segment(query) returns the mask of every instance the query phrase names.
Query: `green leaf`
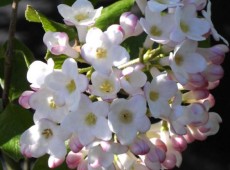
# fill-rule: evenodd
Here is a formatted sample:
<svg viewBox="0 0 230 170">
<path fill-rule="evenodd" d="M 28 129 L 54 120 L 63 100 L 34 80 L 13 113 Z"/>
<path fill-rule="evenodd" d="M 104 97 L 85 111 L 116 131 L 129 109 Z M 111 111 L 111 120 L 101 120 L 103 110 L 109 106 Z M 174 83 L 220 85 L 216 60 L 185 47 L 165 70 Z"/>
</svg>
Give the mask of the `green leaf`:
<svg viewBox="0 0 230 170">
<path fill-rule="evenodd" d="M 132 59 L 134 59 L 138 57 L 139 55 L 139 48 L 142 47 L 146 37 L 146 34 L 142 33 L 144 34 L 142 34 L 138 36 L 134 36 L 127 39 L 122 43 L 122 46 L 129 52 L 131 60 Z"/>
<path fill-rule="evenodd" d="M 28 89 L 29 89 L 29 84 L 26 78 L 28 67 L 30 64 L 34 59 L 33 55 L 26 46 L 21 43 L 20 41 L 16 40 L 15 41 L 15 50 L 12 61 L 12 65 L 11 84 L 9 93 L 9 97 L 10 101 L 12 101 L 16 99 L 20 96 L 22 92 Z M 0 84 L 3 88 L 4 80 L 4 58 L 0 58 Z"/>
<path fill-rule="evenodd" d="M 73 27 L 68 26 L 64 24 L 58 23 L 54 21 L 50 20 L 42 14 L 37 11 L 32 7 L 28 5 L 25 12 L 25 16 L 28 21 L 33 22 L 41 23 L 43 28 L 45 31 L 45 32 L 49 31 L 56 32 L 66 32 L 68 35 L 70 40 L 74 40 L 76 37 L 77 36 L 76 31 Z"/>
<path fill-rule="evenodd" d="M 9 96 L 10 100 L 12 101 L 18 98 L 20 98 L 19 97 L 23 91 L 30 89 L 29 84 L 26 77 L 28 69 L 27 65 L 26 56 L 24 52 L 20 50 L 16 50 L 13 59 L 13 63 L 11 80 L 11 84 Z"/>
<path fill-rule="evenodd" d="M 20 152 L 19 143 L 19 138 L 22 133 L 31 126 L 33 121 L 32 118 L 32 113 L 27 110 L 26 110 L 15 104 L 10 103 L 6 108 L 0 115 L 0 146 L 3 151 L 9 156 L 16 161 L 17 161 L 23 157 Z"/>
<path fill-rule="evenodd" d="M 13 0 L 1 0 L 0 3 L 0 7 L 3 6 L 7 5 L 12 4 Z"/>
<path fill-rule="evenodd" d="M 37 159 L 32 169 L 35 170 L 50 170 L 50 168 L 48 166 L 48 160 L 49 156 L 48 155 L 44 155 L 46 156 L 43 156 Z M 69 169 L 66 164 L 67 163 L 63 163 L 63 164 L 56 168 L 54 169 L 57 170 L 65 170 Z"/>
<path fill-rule="evenodd" d="M 14 39 L 14 45 L 16 50 L 18 51 L 22 51 L 23 55 L 24 55 L 24 59 L 26 63 L 26 64 L 28 68 L 30 64 L 34 61 L 35 61 L 35 58 L 32 52 L 31 51 L 24 43 L 17 39 Z"/>
<path fill-rule="evenodd" d="M 202 48 L 206 48 L 210 47 L 211 43 L 210 37 L 208 37 L 208 38 L 202 41 L 199 41 L 198 46 L 198 47 Z"/>
<path fill-rule="evenodd" d="M 56 69 L 61 69 L 63 63 L 65 59 L 70 58 L 68 56 L 64 55 L 54 55 L 49 51 L 47 51 L 45 58 L 47 60 L 50 58 L 52 58 L 55 64 L 54 67 Z"/>
<path fill-rule="evenodd" d="M 132 8 L 135 1 L 136 0 L 121 0 L 107 7 L 102 10 L 102 14 L 97 20 L 95 26 L 103 30 L 104 30 L 109 26 L 111 25 L 119 22 L 120 15 L 123 13 L 128 11 Z"/>
</svg>

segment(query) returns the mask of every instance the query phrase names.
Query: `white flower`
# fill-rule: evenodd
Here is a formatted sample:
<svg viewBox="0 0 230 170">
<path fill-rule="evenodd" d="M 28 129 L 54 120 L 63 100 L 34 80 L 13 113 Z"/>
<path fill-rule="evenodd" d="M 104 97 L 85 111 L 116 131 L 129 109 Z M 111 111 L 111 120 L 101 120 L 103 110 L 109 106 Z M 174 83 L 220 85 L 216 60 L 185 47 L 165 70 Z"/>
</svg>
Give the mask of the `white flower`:
<svg viewBox="0 0 230 170">
<path fill-rule="evenodd" d="M 45 82 L 45 83 L 48 87 L 54 91 L 57 96 L 58 103 L 61 103 L 66 104 L 69 108 L 69 110 L 75 110 L 78 106 L 78 104 L 80 100 L 80 93 L 86 90 L 88 84 L 88 80 L 87 79 L 84 75 L 80 74 L 78 74 L 78 68 L 77 64 L 74 59 L 69 58 L 65 60 L 62 66 L 62 70 L 60 71 L 56 71 L 46 77 Z"/>
<path fill-rule="evenodd" d="M 152 79 L 151 83 L 147 82 L 144 87 L 144 91 L 146 99 L 147 99 L 148 105 L 150 109 L 151 115 L 155 118 L 162 118 L 164 119 L 168 117 L 171 111 L 171 108 L 168 101 L 174 96 L 175 96 L 177 91 L 177 86 L 175 81 L 169 80 L 168 76 L 165 74 L 161 74 L 154 78 Z"/>
<path fill-rule="evenodd" d="M 82 94 L 79 106 L 77 110 L 69 114 L 64 121 L 63 120 L 62 126 L 68 129 L 74 133 L 75 131 L 78 135 L 79 141 L 80 141 L 82 145 L 87 145 L 94 141 L 95 139 L 96 138 L 104 140 L 110 140 L 112 135 L 108 125 L 108 121 L 106 118 L 108 114 L 109 110 L 109 104 L 103 101 L 100 101 L 92 103 L 88 97 L 89 96 L 83 95 Z"/>
<path fill-rule="evenodd" d="M 130 169 L 135 170 L 147 170 L 149 169 L 145 166 L 141 164 L 140 163 L 138 159 L 130 152 L 128 150 L 128 152 L 123 154 L 117 155 L 117 159 L 118 158 L 116 162 L 118 167 L 123 170 L 132 170 Z"/>
<path fill-rule="evenodd" d="M 228 46 L 229 46 L 229 44 L 227 40 L 222 36 L 219 34 L 218 33 L 213 24 L 211 18 L 211 1 L 209 0 L 207 6 L 207 11 L 202 10 L 202 12 L 203 16 L 204 16 L 211 26 L 211 32 L 213 36 L 213 38 L 217 41 L 221 40 L 219 39 L 223 40 L 224 43 Z"/>
<path fill-rule="evenodd" d="M 65 140 L 67 139 L 69 134 L 68 134 L 62 129 L 60 125 L 58 125 L 55 123 L 46 119 L 42 119 L 38 121 L 31 127 L 22 134 L 20 140 L 21 150 L 23 154 L 27 154 L 25 156 L 33 157 L 37 158 L 42 156 L 47 153 L 54 156 L 56 158 L 63 159 L 67 153 L 65 144 Z"/>
<path fill-rule="evenodd" d="M 95 168 L 99 170 L 100 169 L 113 169 L 115 170 L 113 163 L 114 155 L 112 152 L 107 152 L 109 151 L 104 150 L 104 148 L 102 148 L 100 144 L 98 144 L 89 148 L 88 159 L 88 168 L 94 170 L 92 169 L 96 169 Z"/>
<path fill-rule="evenodd" d="M 142 87 L 144 86 L 147 80 L 147 76 L 141 71 L 132 67 L 128 67 L 123 70 L 122 71 L 122 76 L 120 78 L 121 87 L 128 93 L 132 95 L 138 94 L 142 94 L 143 92 L 141 88 Z"/>
<path fill-rule="evenodd" d="M 78 35 L 80 42 L 85 42 L 85 37 L 89 26 L 92 26 L 95 22 L 95 21 L 101 14 L 101 12 L 103 7 L 101 7 L 95 10 L 91 2 L 87 0 L 77 0 L 71 7 L 67 5 L 63 4 L 58 5 L 58 10 L 64 19 L 64 20 L 66 23 L 75 25 L 78 31 Z"/>
<path fill-rule="evenodd" d="M 88 88 L 90 88 L 92 94 L 95 95 L 102 97 L 104 99 L 111 99 L 116 98 L 118 91 L 119 93 L 120 87 L 120 83 L 118 79 L 113 72 L 108 76 L 103 74 L 98 73 L 100 72 L 94 71 L 91 77 L 92 85 Z"/>
<path fill-rule="evenodd" d="M 70 57 L 75 58 L 79 56 L 79 55 L 76 50 L 72 49 L 69 44 L 69 40 L 68 35 L 64 32 L 51 32 L 49 31 L 45 33 L 43 39 L 44 42 L 50 52 L 55 55 L 65 54 Z"/>
<path fill-rule="evenodd" d="M 33 93 L 29 99 L 29 103 L 30 105 L 35 111 L 33 118 L 34 118 L 34 122 L 35 122 L 43 118 L 45 118 L 54 121 L 54 122 L 61 123 L 61 122 L 68 113 L 68 107 L 67 109 L 66 105 L 57 105 L 59 104 L 55 102 L 55 96 L 54 92 L 46 88 L 40 88 L 39 90 Z"/>
<path fill-rule="evenodd" d="M 207 65 L 206 61 L 203 56 L 202 56 L 198 53 L 196 53 L 197 47 L 197 42 L 189 40 L 185 40 L 184 42 L 176 47 L 173 54 L 171 53 L 169 57 L 170 63 L 169 63 L 172 70 L 178 82 L 184 85 L 189 82 L 189 74 L 199 73 L 200 72 L 204 71 Z"/>
<path fill-rule="evenodd" d="M 31 87 L 36 89 L 41 87 L 44 83 L 46 76 L 53 72 L 54 64 L 53 60 L 52 59 L 48 59 L 47 64 L 40 61 L 34 61 L 29 67 L 27 74 L 27 79 L 31 84 L 32 82 Z"/>
<path fill-rule="evenodd" d="M 61 14 L 65 21 L 67 21 L 76 25 L 77 26 L 79 25 L 90 26 L 94 24 L 96 19 L 100 16 L 101 12 L 101 11 L 103 7 L 101 7 L 95 10 L 91 2 L 87 0 L 78 0 L 74 2 L 74 3 L 71 7 L 67 5 L 63 4 L 58 5 L 58 7 L 57 7 L 60 14 Z"/>
<path fill-rule="evenodd" d="M 208 113 L 209 115 L 208 121 L 204 124 L 202 126 L 198 127 L 198 129 L 202 135 L 207 136 L 214 135 L 219 131 L 220 125 L 218 124 L 222 123 L 222 119 L 221 119 L 220 115 L 214 112 L 210 112 Z"/>
<path fill-rule="evenodd" d="M 162 15 L 161 12 L 154 12 L 150 10 L 149 6 L 147 6 L 145 10 L 145 18 L 141 18 L 140 21 L 140 23 L 144 30 L 148 35 L 150 39 L 158 43 L 166 44 L 167 43 L 170 41 L 169 37 L 174 27 L 174 15 L 172 14 L 166 14 Z"/>
<path fill-rule="evenodd" d="M 151 10 L 156 12 L 160 12 L 168 8 L 175 7 L 183 4 L 179 4 L 180 0 L 150 0 L 149 2 L 148 0 L 148 5 L 150 9 Z"/>
<path fill-rule="evenodd" d="M 186 38 L 197 41 L 201 41 L 207 39 L 203 36 L 210 30 L 210 25 L 208 21 L 206 19 L 197 17 L 196 7 L 192 4 L 188 4 L 183 7 L 177 7 L 176 10 L 175 15 L 176 23 L 176 27 L 172 33 L 171 31 L 170 38 L 171 40 L 177 42 L 181 42 Z"/>
<path fill-rule="evenodd" d="M 137 134 L 137 132 L 146 132 L 150 127 L 150 121 L 146 115 L 146 102 L 144 98 L 140 95 L 136 95 L 128 100 L 124 99 L 117 99 L 112 102 L 110 109 L 109 116 L 108 114 L 109 125 L 110 129 L 117 135 L 119 142 L 123 145 L 127 145 L 132 143 L 135 138 Z"/>
<path fill-rule="evenodd" d="M 125 48 L 115 43 L 113 39 L 110 39 L 111 37 L 107 35 L 112 32 L 105 32 L 103 33 L 100 29 L 96 28 L 91 28 L 88 32 L 86 38 L 86 44 L 83 45 L 81 50 L 81 54 L 83 58 L 93 66 L 95 70 L 104 74 L 108 74 L 112 71 L 112 66 L 118 66 L 128 61 L 130 57 L 128 53 Z"/>
</svg>

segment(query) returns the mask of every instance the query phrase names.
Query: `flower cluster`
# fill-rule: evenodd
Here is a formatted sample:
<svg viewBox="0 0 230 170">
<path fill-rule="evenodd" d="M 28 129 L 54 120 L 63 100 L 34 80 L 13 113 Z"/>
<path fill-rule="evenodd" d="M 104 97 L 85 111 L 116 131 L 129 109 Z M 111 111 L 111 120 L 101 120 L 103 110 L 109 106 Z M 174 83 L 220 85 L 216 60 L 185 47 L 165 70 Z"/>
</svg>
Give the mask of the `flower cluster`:
<svg viewBox="0 0 230 170">
<path fill-rule="evenodd" d="M 67 34 L 63 32 L 46 32 L 43 39 L 49 51 L 54 55 L 64 54 L 69 57 L 63 63 L 60 69 L 54 69 L 54 62 L 51 58 L 45 63 L 38 61 L 33 62 L 30 66 L 26 77 L 31 84 L 31 91 L 26 91 L 20 96 L 19 103 L 26 109 L 32 108 L 35 112 L 33 118 L 35 124 L 23 133 L 20 140 L 21 151 L 24 156 L 38 158 L 45 154 L 50 154 L 48 164 L 50 168 L 58 167 L 64 160 L 70 169 L 108 170 L 119 169 L 123 170 L 128 169 L 144 170 L 171 169 L 175 166 L 179 167 L 182 161 L 181 153 L 186 149 L 187 145 L 195 140 L 204 140 L 207 136 L 216 134 L 219 129 L 220 117 L 217 113 L 209 111 L 216 101 L 209 90 L 215 88 L 223 74 L 221 64 L 228 49 L 228 43 L 215 29 L 211 21 L 210 0 L 135 0 L 144 16 L 139 18 L 129 11 L 121 15 L 119 24 L 110 25 L 105 32 L 94 26 L 96 20 L 100 15 L 103 7 L 95 9 L 88 0 L 77 0 L 71 7 L 63 4 L 58 6 L 58 11 L 64 19 L 65 24 L 76 27 L 79 46 L 72 46 Z M 140 52 L 139 57 L 132 60 L 128 51 L 120 44 L 132 36 L 139 36 L 141 33 L 147 35 Z M 226 43 L 207 48 L 200 47 L 199 42 L 207 39 L 211 36 L 217 41 L 221 40 Z M 84 62 L 84 67 L 79 64 L 80 60 Z"/>
</svg>

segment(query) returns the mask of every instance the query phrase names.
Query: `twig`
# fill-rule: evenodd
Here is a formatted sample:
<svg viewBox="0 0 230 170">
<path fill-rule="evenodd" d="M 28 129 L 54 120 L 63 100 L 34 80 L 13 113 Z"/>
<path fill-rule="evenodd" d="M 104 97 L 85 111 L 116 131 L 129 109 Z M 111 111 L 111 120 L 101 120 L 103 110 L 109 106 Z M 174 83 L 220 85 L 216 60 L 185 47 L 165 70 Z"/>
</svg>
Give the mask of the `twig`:
<svg viewBox="0 0 230 170">
<path fill-rule="evenodd" d="M 14 52 L 14 44 L 13 42 L 16 28 L 17 14 L 18 4 L 18 0 L 13 0 L 12 7 L 11 17 L 10 21 L 9 30 L 8 40 L 7 47 L 5 55 L 4 70 L 4 87 L 2 97 L 3 103 L 3 107 L 5 108 L 9 101 L 9 93 L 11 80 L 12 66 L 12 60 Z"/>
</svg>

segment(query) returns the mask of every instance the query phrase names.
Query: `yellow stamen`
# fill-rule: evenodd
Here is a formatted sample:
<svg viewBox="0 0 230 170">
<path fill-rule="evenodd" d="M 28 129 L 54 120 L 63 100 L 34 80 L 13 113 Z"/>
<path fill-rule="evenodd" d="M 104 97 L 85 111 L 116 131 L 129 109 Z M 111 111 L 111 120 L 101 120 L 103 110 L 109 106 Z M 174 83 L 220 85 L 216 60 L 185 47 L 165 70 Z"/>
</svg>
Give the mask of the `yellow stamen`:
<svg viewBox="0 0 230 170">
<path fill-rule="evenodd" d="M 67 89 L 69 93 L 71 93 L 75 91 L 76 89 L 76 85 L 74 81 L 75 80 L 71 80 L 66 86 Z"/>
<path fill-rule="evenodd" d="M 157 101 L 159 98 L 159 93 L 155 91 L 151 91 L 149 94 L 149 97 L 151 101 Z"/>
<path fill-rule="evenodd" d="M 124 111 L 120 112 L 119 119 L 122 123 L 128 124 L 132 122 L 133 120 L 133 116 L 132 112 L 131 112 L 127 110 L 122 110 Z"/>
<path fill-rule="evenodd" d="M 97 120 L 97 117 L 94 115 L 96 114 L 90 113 L 89 112 L 85 118 L 85 123 L 89 126 L 95 125 Z"/>
<path fill-rule="evenodd" d="M 52 135 L 53 137 L 53 133 L 51 129 L 44 129 L 42 133 L 43 136 L 47 139 L 51 137 Z"/>
</svg>

